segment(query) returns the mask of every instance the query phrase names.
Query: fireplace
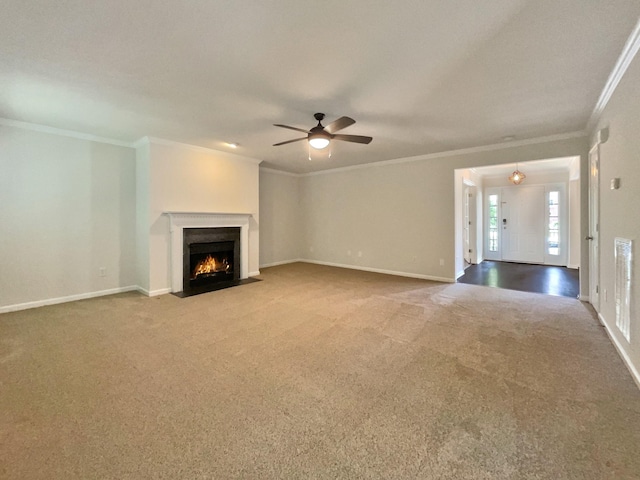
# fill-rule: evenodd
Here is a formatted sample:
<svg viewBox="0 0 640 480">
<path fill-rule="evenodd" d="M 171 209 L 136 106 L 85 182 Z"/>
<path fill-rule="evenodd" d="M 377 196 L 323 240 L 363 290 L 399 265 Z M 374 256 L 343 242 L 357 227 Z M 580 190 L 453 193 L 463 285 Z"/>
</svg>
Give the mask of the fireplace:
<svg viewBox="0 0 640 480">
<path fill-rule="evenodd" d="M 240 246 L 241 232 L 240 227 L 214 227 L 210 228 L 183 228 L 183 262 L 182 269 L 183 291 L 185 295 L 214 290 L 237 284 L 240 280 L 241 266 Z"/>
<path fill-rule="evenodd" d="M 234 241 L 233 269 L 224 267 L 225 272 L 237 270 L 239 278 L 238 283 L 242 284 L 250 281 L 249 272 L 249 235 L 251 214 L 243 213 L 227 213 L 168 211 L 163 213 L 168 217 L 170 233 L 170 258 L 171 292 L 175 295 L 182 297 L 217 289 L 210 286 L 218 284 L 223 286 L 234 282 L 215 282 L 220 279 L 220 275 L 210 275 L 205 282 L 205 277 L 198 278 L 198 282 L 206 283 L 205 287 L 189 284 L 185 287 L 185 258 L 189 261 L 188 276 L 192 274 L 191 263 L 191 253 L 185 256 L 185 230 L 189 236 L 196 232 L 195 238 L 188 241 L 188 245 Z M 225 238 L 226 228 L 234 228 L 239 231 L 240 240 Z M 223 250 L 213 250 L 209 253 L 216 253 L 230 250 L 226 245 L 215 246 Z M 211 233 L 219 230 L 223 237 L 206 238 Z M 203 253 L 207 247 L 196 247 L 194 254 Z M 189 294 L 183 291 L 189 286 Z M 254 275 L 260 275 L 258 270 Z"/>
</svg>

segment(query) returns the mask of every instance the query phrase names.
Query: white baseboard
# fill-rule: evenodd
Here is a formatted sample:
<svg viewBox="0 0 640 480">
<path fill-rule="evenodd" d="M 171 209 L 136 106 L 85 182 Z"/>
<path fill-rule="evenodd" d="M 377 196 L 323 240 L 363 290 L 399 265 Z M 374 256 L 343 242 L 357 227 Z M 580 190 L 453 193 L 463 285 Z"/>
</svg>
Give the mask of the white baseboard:
<svg viewBox="0 0 640 480">
<path fill-rule="evenodd" d="M 455 279 L 444 277 L 439 277 L 427 275 L 404 272 L 381 269 L 368 267 L 343 264 L 306 259 L 297 260 L 302 262 L 350 269 L 397 276 L 427 280 L 448 283 L 455 283 Z"/>
<path fill-rule="evenodd" d="M 622 359 L 639 389 L 640 389 L 640 372 L 632 362 L 625 350 L 616 337 L 610 330 L 608 325 L 600 313 L 598 313 L 598 319 L 603 326 L 609 338 L 613 344 L 617 351 L 619 355 Z"/>
<path fill-rule="evenodd" d="M 463 270 L 456 273 L 456 280 L 460 278 L 462 276 L 463 276 L 465 272 L 464 269 Z"/>
<path fill-rule="evenodd" d="M 63 297 L 53 298 L 0 307 L 0 314 L 5 313 L 41 307 L 43 306 L 52 305 L 87 299 L 131 291 L 140 291 L 139 287 L 135 286 L 128 286 L 111 289 L 67 296 Z"/>
<path fill-rule="evenodd" d="M 567 268 L 572 269 L 579 269 L 580 265 L 578 264 L 567 264 Z"/>
<path fill-rule="evenodd" d="M 152 290 L 150 291 L 136 285 L 135 290 L 149 297 L 153 297 L 166 294 L 171 293 L 171 288 L 167 288 Z"/>
<path fill-rule="evenodd" d="M 293 263 L 304 261 L 305 260 L 297 259 L 289 259 L 291 260 L 286 260 L 282 261 L 274 262 L 269 263 L 260 265 L 260 268 L 267 268 L 271 267 L 276 266 Z"/>
<path fill-rule="evenodd" d="M 172 293 L 172 288 L 163 288 L 150 291 L 138 286 L 133 288 L 142 294 L 149 297 L 153 297 L 162 295 Z M 248 277 L 260 276 L 260 271 L 258 270 L 253 272 L 249 272 Z"/>
</svg>

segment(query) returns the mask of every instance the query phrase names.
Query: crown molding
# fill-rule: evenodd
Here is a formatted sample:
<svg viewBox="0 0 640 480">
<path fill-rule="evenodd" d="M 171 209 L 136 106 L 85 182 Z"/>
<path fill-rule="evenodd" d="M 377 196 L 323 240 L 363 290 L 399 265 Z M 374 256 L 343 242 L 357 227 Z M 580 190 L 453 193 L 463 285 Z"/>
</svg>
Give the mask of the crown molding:
<svg viewBox="0 0 640 480">
<path fill-rule="evenodd" d="M 513 148 L 530 145 L 579 138 L 588 137 L 587 131 L 578 131 L 564 134 L 559 134 L 523 140 L 518 140 L 514 141 L 455 150 L 441 152 L 422 155 L 356 165 L 300 174 L 304 177 L 343 172 L 373 167 L 436 159 L 469 154 Z"/>
<path fill-rule="evenodd" d="M 260 171 L 263 172 L 279 175 L 294 177 L 298 178 L 304 176 L 305 174 L 294 173 L 265 167 L 260 167 Z"/>
<path fill-rule="evenodd" d="M 258 165 L 262 162 L 262 160 L 244 156 L 235 153 L 212 149 L 212 148 L 198 146 L 159 138 L 150 136 L 145 136 L 130 144 L 132 146 L 136 148 L 148 144 L 152 144 L 180 148 L 207 154 L 214 154 L 220 156 L 226 157 L 232 160 L 239 160 Z"/>
<path fill-rule="evenodd" d="M 0 125 L 43 133 L 53 134 L 73 138 L 95 142 L 109 144 L 124 147 L 131 147 L 132 143 L 105 137 L 103 137 L 85 133 L 37 124 L 0 117 Z"/>
<path fill-rule="evenodd" d="M 600 118 L 610 99 L 634 58 L 640 47 L 640 18 L 627 40 L 622 52 L 608 78 L 587 124 L 586 131 L 592 131 L 596 126 Z"/>
</svg>

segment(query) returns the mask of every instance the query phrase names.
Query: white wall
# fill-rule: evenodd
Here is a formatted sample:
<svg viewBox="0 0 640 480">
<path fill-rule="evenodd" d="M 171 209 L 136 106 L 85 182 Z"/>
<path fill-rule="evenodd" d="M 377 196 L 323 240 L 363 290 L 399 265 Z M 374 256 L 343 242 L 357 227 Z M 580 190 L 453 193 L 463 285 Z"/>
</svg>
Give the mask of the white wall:
<svg viewBox="0 0 640 480">
<path fill-rule="evenodd" d="M 150 261 L 149 254 L 150 208 L 150 146 L 149 142 L 143 142 L 136 147 L 136 274 L 137 286 L 143 291 L 148 293 L 150 290 Z"/>
<path fill-rule="evenodd" d="M 295 261 L 300 258 L 301 245 L 304 231 L 300 205 L 300 176 L 260 168 L 260 175 L 260 267 Z"/>
<path fill-rule="evenodd" d="M 596 143 L 596 132 L 607 126 L 609 130 L 609 139 L 600 146 L 600 273 L 600 314 L 603 322 L 626 361 L 635 371 L 636 381 L 640 382 L 640 264 L 639 260 L 640 232 L 640 222 L 637 215 L 640 209 L 640 59 L 637 55 L 616 89 L 593 132 L 592 143 Z M 614 237 L 621 237 L 633 240 L 633 255 L 631 293 L 631 343 L 627 342 L 615 326 L 615 316 L 614 285 L 615 280 L 614 259 Z M 621 178 L 621 187 L 617 190 L 609 190 L 610 180 L 617 177 Z"/>
<path fill-rule="evenodd" d="M 568 190 L 569 212 L 569 248 L 568 267 L 575 269 L 580 268 L 581 243 L 582 241 L 580 227 L 581 206 L 580 201 L 580 179 L 569 181 Z M 586 204 L 584 210 L 588 210 Z M 584 174 L 588 176 L 589 173 Z"/>
<path fill-rule="evenodd" d="M 226 213 L 247 213 L 252 215 L 249 227 L 249 275 L 257 275 L 259 270 L 259 161 L 227 153 L 147 138 L 149 144 L 148 159 L 149 166 L 148 203 L 148 230 L 138 232 L 143 236 L 138 243 L 149 250 L 149 287 L 144 289 L 152 296 L 170 291 L 171 285 L 169 220 L 163 213 L 168 211 Z M 138 150 L 138 170 L 143 171 L 147 160 L 143 141 Z M 145 208 L 141 190 L 138 201 L 138 210 L 144 212 Z M 149 237 L 148 248 L 144 246 L 146 233 Z"/>
<path fill-rule="evenodd" d="M 0 245 L 0 312 L 88 296 L 97 293 L 135 286 L 135 149 L 8 126 L 0 126 L 0 223 L 2 230 Z M 105 267 L 107 276 L 99 276 L 99 269 Z"/>
<path fill-rule="evenodd" d="M 418 160 L 388 162 L 309 175 L 301 178 L 301 204 L 305 227 L 301 257 L 315 262 L 392 272 L 420 277 L 454 281 L 456 272 L 456 256 L 461 256 L 460 249 L 455 246 L 455 217 L 454 170 L 486 165 L 493 165 L 578 155 L 587 160 L 588 142 L 585 137 L 573 137 L 537 143 L 524 142 L 520 145 L 491 149 L 472 149 L 468 151 L 426 156 Z M 588 281 L 581 269 L 581 285 L 588 286 Z"/>
</svg>

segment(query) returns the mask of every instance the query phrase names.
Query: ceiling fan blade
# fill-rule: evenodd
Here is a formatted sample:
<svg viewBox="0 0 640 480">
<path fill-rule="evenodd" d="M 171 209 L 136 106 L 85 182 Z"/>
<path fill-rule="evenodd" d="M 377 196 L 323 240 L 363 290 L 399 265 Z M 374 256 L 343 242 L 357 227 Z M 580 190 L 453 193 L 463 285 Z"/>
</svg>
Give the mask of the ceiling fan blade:
<svg viewBox="0 0 640 480">
<path fill-rule="evenodd" d="M 302 137 L 304 138 L 300 138 L 282 142 L 274 144 L 273 146 L 279 146 L 295 142 L 305 140 L 307 140 L 308 137 Z"/>
<path fill-rule="evenodd" d="M 274 124 L 274 126 L 275 126 L 288 129 L 297 131 L 305 133 L 309 133 L 309 130 L 305 130 L 300 128 L 294 127 L 289 126 L 280 124 Z"/>
<path fill-rule="evenodd" d="M 349 117 L 344 116 L 339 118 L 333 122 L 324 127 L 325 131 L 332 134 L 347 127 L 356 123 L 353 119 Z"/>
<path fill-rule="evenodd" d="M 372 137 L 367 136 L 353 135 L 349 135 L 337 134 L 332 136 L 333 139 L 338 140 L 344 141 L 364 144 L 368 144 L 372 141 Z"/>
</svg>

